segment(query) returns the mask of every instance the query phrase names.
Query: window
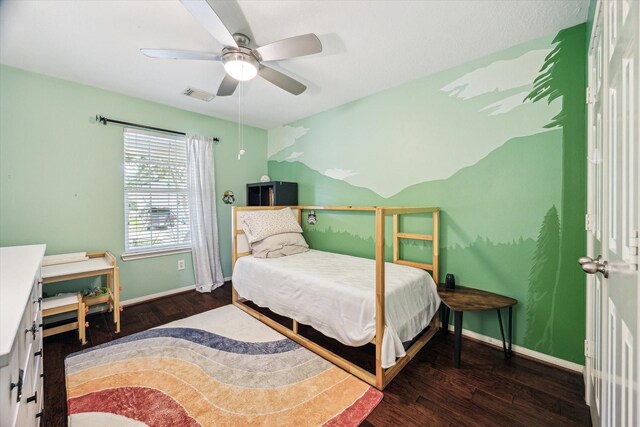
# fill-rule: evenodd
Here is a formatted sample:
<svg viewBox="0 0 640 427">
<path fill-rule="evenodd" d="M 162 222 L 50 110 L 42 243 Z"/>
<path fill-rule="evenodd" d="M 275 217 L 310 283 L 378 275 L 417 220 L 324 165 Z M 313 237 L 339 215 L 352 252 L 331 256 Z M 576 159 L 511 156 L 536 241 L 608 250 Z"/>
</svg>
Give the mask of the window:
<svg viewBox="0 0 640 427">
<path fill-rule="evenodd" d="M 124 184 L 125 228 L 125 252 L 151 252 L 190 247 L 190 236 L 187 179 L 187 155 L 185 139 L 181 136 L 126 128 L 124 132 Z"/>
</svg>

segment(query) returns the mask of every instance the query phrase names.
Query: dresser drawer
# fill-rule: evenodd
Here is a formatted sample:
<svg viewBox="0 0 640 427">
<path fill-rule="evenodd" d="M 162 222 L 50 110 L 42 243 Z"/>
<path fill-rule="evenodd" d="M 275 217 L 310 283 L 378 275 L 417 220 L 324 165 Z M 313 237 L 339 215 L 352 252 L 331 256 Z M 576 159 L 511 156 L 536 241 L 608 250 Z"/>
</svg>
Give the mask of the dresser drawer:
<svg viewBox="0 0 640 427">
<path fill-rule="evenodd" d="M 41 313 L 41 284 L 37 281 L 35 281 L 32 288 L 27 306 L 25 311 L 25 315 L 28 315 L 31 320 L 29 323 L 28 328 L 31 328 L 34 322 L 38 329 L 42 323 L 41 319 L 39 317 Z"/>
<path fill-rule="evenodd" d="M 39 377 L 42 371 L 42 343 L 41 312 L 39 299 L 40 285 L 36 280 L 33 285 L 17 334 L 12 352 L 11 364 L 3 369 L 9 369 L 11 374 L 7 382 L 16 384 L 11 393 L 8 402 L 3 401 L 0 410 L 2 416 L 1 427 L 26 426 L 36 423 L 35 416 L 42 397 L 41 392 L 36 393 L 42 381 Z M 20 402 L 18 402 L 18 385 L 20 373 L 21 382 L 20 387 L 21 391 Z M 5 404 L 9 404 L 10 408 L 5 419 Z M 3 400 L 6 395 L 2 393 Z"/>
<path fill-rule="evenodd" d="M 26 360 L 27 355 L 26 352 L 29 347 L 33 345 L 34 347 L 33 351 L 38 351 L 42 344 L 42 313 L 38 294 L 39 285 L 34 283 L 30 298 L 26 307 L 21 325 L 22 325 L 18 332 L 18 350 L 20 353 L 21 359 Z"/>
<path fill-rule="evenodd" d="M 43 372 L 43 354 L 42 331 L 41 329 L 37 336 L 37 340 L 32 344 L 31 359 L 30 363 L 33 365 L 32 373 L 32 377 L 29 379 L 31 383 L 33 391 L 35 390 L 39 381 L 41 381 L 40 377 Z"/>
<path fill-rule="evenodd" d="M 12 352 L 12 357 L 17 357 L 17 362 L 16 369 L 20 369 L 24 368 L 24 361 L 26 360 L 29 347 L 34 339 L 31 331 L 34 324 L 31 310 L 27 305 L 18 327 L 17 333 L 15 337 Z"/>
<path fill-rule="evenodd" d="M 19 406 L 19 401 L 23 398 L 25 391 L 25 383 L 26 373 L 21 368 L 21 358 L 14 342 L 14 350 L 11 355 L 10 360 L 8 365 L 0 368 L 0 386 L 4 390 L 0 395 L 0 427 L 10 427 L 15 425 Z"/>
<path fill-rule="evenodd" d="M 34 369 L 33 357 L 26 361 L 25 371 L 24 375 L 26 379 L 23 386 L 23 390 L 17 413 L 16 422 L 13 427 L 19 427 L 34 425 L 35 407 L 40 398 L 40 396 L 36 394 L 37 389 L 34 389 L 31 379 L 33 376 L 33 367 Z"/>
<path fill-rule="evenodd" d="M 35 360 L 34 365 L 34 384 L 33 389 L 37 391 L 38 399 L 35 405 L 35 414 L 41 413 L 44 405 L 43 382 L 44 384 L 43 375 L 43 361 L 41 356 Z"/>
<path fill-rule="evenodd" d="M 18 408 L 18 412 L 14 426 L 15 427 L 19 427 L 26 426 L 30 425 L 29 414 L 29 409 L 27 405 L 23 400 L 20 404 Z"/>
<path fill-rule="evenodd" d="M 31 316 L 35 319 L 38 314 L 41 313 L 42 309 L 41 304 L 42 306 L 42 283 L 38 281 L 34 283 L 30 297 L 29 304 L 30 304 Z"/>
<path fill-rule="evenodd" d="M 34 351 L 38 351 L 38 349 L 42 347 L 43 333 L 44 328 L 43 324 L 42 315 L 42 311 L 39 309 L 32 314 L 33 317 L 30 324 L 30 328 L 35 325 L 35 334 L 29 332 L 27 342 L 33 343 L 34 347 Z M 39 307 L 37 303 L 35 307 Z"/>
<path fill-rule="evenodd" d="M 0 384 L 9 393 L 0 393 L 0 427 L 20 427 L 40 424 L 40 418 L 35 416 L 42 411 L 43 403 L 43 381 L 40 375 L 42 373 L 43 365 L 41 356 L 34 356 L 34 347 L 32 344 L 25 352 L 25 359 L 20 360 L 18 351 L 13 351 L 12 356 L 8 365 L 0 369 Z"/>
<path fill-rule="evenodd" d="M 44 401 L 43 388 L 44 390 L 42 378 L 41 377 L 37 387 L 38 396 L 38 400 L 36 404 L 35 403 L 35 408 L 33 416 L 35 419 L 35 426 L 38 426 L 42 424 L 43 413 Z"/>
<path fill-rule="evenodd" d="M 37 278 L 34 283 L 29 303 L 31 307 L 30 313 L 31 317 L 31 327 L 35 326 L 35 334 L 28 332 L 27 342 L 31 341 L 30 350 L 25 361 L 25 372 L 29 373 L 25 381 L 29 382 L 28 388 L 29 393 L 24 402 L 20 405 L 27 407 L 24 424 L 18 424 L 16 427 L 23 425 L 27 426 L 40 425 L 42 420 L 42 411 L 44 398 L 43 391 L 43 350 L 42 301 L 42 282 Z M 24 415 L 19 414 L 19 417 Z"/>
<path fill-rule="evenodd" d="M 46 245 L 32 245 L 0 248 L 2 264 L 0 271 L 0 286 L 3 292 L 9 289 L 13 298 L 0 300 L 0 312 L 3 316 L 0 325 L 0 427 L 28 427 L 40 424 L 40 420 L 34 416 L 42 409 L 42 389 L 43 381 L 40 375 L 43 369 L 42 357 L 41 298 L 42 293 L 41 266 L 42 258 L 46 249 Z"/>
<path fill-rule="evenodd" d="M 31 344 L 28 355 L 24 363 L 24 381 L 22 398 L 21 400 L 16 427 L 29 426 L 40 423 L 40 419 L 35 416 L 42 410 L 43 402 L 43 381 L 40 375 L 43 369 L 41 344 L 42 342 L 41 333 L 38 333 L 36 341 Z"/>
</svg>

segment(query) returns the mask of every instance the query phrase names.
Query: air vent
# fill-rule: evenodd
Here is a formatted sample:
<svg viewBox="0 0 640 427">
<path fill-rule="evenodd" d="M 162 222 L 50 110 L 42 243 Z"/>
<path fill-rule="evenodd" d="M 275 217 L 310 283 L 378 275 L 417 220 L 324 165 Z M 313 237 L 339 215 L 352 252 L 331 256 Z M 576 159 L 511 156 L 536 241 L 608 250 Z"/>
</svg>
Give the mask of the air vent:
<svg viewBox="0 0 640 427">
<path fill-rule="evenodd" d="M 197 89 L 191 88 L 187 88 L 183 93 L 184 95 L 204 101 L 208 102 L 212 100 L 215 96 L 215 95 L 205 91 Z"/>
</svg>

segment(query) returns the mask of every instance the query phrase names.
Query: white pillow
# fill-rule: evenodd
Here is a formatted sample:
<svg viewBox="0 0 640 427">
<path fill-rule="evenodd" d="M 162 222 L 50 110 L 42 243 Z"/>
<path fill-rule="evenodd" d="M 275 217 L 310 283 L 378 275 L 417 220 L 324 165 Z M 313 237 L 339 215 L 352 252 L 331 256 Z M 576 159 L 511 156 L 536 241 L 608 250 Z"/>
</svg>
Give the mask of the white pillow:
<svg viewBox="0 0 640 427">
<path fill-rule="evenodd" d="M 251 244 L 252 252 L 253 256 L 257 258 L 273 258 L 280 257 L 302 253 L 308 251 L 309 247 L 301 233 L 283 233 L 268 237 L 260 241 Z"/>
<path fill-rule="evenodd" d="M 244 212 L 240 218 L 240 222 L 249 243 L 253 243 L 274 235 L 291 232 L 298 233 L 303 233 L 291 208 L 287 207 L 279 210 L 270 210 L 248 211 Z"/>
</svg>

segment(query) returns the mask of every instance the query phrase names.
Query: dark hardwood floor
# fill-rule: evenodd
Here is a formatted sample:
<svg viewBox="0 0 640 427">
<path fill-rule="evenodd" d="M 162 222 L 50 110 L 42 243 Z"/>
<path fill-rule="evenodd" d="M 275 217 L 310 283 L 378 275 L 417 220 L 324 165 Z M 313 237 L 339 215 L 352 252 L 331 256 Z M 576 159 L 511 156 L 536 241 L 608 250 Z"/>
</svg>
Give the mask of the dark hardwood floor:
<svg viewBox="0 0 640 427">
<path fill-rule="evenodd" d="M 453 336 L 438 333 L 384 391 L 384 399 L 362 425 L 367 427 L 374 426 L 543 426 L 590 425 L 589 411 L 583 400 L 584 390 L 582 376 L 514 355 L 510 360 L 504 359 L 502 350 L 464 339 L 461 370 L 453 367 Z M 201 294 L 194 291 L 170 296 L 125 308 L 122 314 L 121 333 L 116 335 L 110 316 L 101 314 L 90 316 L 86 348 L 228 304 L 231 299 L 229 283 L 209 294 Z M 44 426 L 66 426 L 66 395 L 63 363 L 65 356 L 83 348 L 77 340 L 77 334 L 69 332 L 44 339 L 45 405 Z M 324 338 L 322 344 L 365 366 L 373 366 L 371 348 L 351 349 Z M 322 336 L 307 327 L 303 333 L 317 340 L 323 340 Z"/>
</svg>

